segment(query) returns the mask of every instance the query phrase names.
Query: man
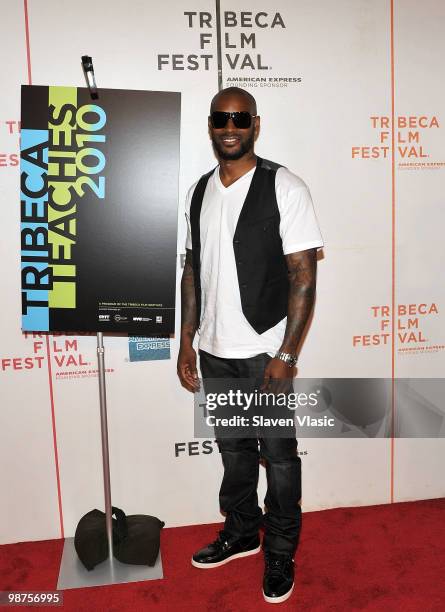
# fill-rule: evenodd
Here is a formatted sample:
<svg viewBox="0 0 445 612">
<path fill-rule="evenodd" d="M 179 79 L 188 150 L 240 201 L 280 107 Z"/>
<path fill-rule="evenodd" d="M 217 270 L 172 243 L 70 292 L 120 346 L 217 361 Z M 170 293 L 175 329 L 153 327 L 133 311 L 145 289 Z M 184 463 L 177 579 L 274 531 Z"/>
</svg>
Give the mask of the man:
<svg viewBox="0 0 445 612">
<path fill-rule="evenodd" d="M 262 380 L 262 389 L 268 389 L 272 382 L 286 385 L 294 377 L 298 346 L 314 303 L 316 278 L 316 252 L 323 244 L 308 189 L 304 182 L 285 168 L 255 156 L 254 147 L 260 128 L 255 99 L 244 89 L 230 87 L 217 93 L 211 102 L 208 130 L 219 165 L 190 188 L 187 196 L 186 211 L 188 230 L 185 265 L 181 285 L 182 312 L 178 375 L 183 386 L 193 393 L 199 389 L 196 355 L 192 345 L 196 330 L 199 334 L 200 367 L 203 379 L 234 378 Z M 295 438 L 251 438 L 218 438 L 224 471 L 219 500 L 221 509 L 226 513 L 225 523 L 216 540 L 193 555 L 192 564 L 199 568 L 213 568 L 260 551 L 259 528 L 264 525 L 265 572 L 263 582 L 263 595 L 267 602 L 278 603 L 286 600 L 292 592 L 294 581 L 294 555 L 298 544 L 301 522 L 301 465 Z M 265 462 L 268 487 L 265 501 L 266 511 L 264 518 L 258 505 L 257 490 L 260 456 Z"/>
</svg>

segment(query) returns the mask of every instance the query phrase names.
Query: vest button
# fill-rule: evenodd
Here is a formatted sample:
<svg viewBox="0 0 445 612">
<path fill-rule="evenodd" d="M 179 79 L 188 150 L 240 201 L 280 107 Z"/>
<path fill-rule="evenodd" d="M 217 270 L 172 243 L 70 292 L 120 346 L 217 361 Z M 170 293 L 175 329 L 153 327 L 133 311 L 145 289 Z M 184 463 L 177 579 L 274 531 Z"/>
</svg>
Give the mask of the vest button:
<svg viewBox="0 0 445 612">
<path fill-rule="evenodd" d="M 248 284 L 245 283 L 241 284 L 241 288 L 245 289 L 246 287 L 247 289 L 247 285 Z"/>
<path fill-rule="evenodd" d="M 243 263 L 243 261 L 239 260 L 236 262 L 238 265 L 242 265 Z"/>
<path fill-rule="evenodd" d="M 234 244 L 240 244 L 240 240 L 236 239 L 232 242 L 234 242 Z"/>
</svg>

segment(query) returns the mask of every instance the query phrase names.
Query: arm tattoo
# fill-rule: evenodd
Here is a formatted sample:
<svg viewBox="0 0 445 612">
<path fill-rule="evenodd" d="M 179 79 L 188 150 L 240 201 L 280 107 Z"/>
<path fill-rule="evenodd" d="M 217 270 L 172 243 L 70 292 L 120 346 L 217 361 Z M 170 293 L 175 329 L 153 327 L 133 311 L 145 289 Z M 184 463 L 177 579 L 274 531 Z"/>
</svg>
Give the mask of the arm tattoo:
<svg viewBox="0 0 445 612">
<path fill-rule="evenodd" d="M 194 280 L 194 276 L 192 264 L 192 252 L 190 249 L 186 249 L 186 258 L 181 283 L 181 342 L 183 339 L 192 342 L 197 328 L 197 314 L 195 293 Z"/>
<path fill-rule="evenodd" d="M 316 248 L 290 254 L 285 256 L 288 268 L 289 290 L 287 322 L 284 339 L 282 344 L 280 350 L 287 353 L 296 354 L 298 346 L 302 338 L 303 333 L 314 303 L 316 283 L 316 273 L 317 267 Z"/>
</svg>

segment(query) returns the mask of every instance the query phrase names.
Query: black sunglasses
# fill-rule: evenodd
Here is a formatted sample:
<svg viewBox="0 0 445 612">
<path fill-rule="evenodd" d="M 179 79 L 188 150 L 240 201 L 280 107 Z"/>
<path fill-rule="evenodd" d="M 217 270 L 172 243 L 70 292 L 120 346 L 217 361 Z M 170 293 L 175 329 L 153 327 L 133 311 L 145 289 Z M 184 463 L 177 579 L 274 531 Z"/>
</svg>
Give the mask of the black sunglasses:
<svg viewBox="0 0 445 612">
<path fill-rule="evenodd" d="M 246 129 L 251 127 L 252 119 L 258 115 L 252 115 L 246 111 L 237 112 L 233 112 L 213 111 L 210 116 L 211 124 L 214 129 L 219 129 L 224 128 L 227 124 L 230 118 L 231 118 L 236 128 L 241 129 Z"/>
</svg>

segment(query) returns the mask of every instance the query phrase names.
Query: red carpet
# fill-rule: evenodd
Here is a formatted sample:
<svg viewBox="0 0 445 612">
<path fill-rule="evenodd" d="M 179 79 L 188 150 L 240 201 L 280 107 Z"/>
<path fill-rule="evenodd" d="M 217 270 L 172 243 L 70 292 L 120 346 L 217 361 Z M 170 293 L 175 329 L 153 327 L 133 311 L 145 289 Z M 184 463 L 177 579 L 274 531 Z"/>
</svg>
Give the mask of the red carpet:
<svg viewBox="0 0 445 612">
<path fill-rule="evenodd" d="M 293 611 L 299 610 L 332 611 L 366 610 L 416 612 L 445 611 L 445 499 L 437 499 L 358 508 L 344 508 L 303 514 L 303 531 L 297 558 L 296 586 L 290 599 L 283 604 L 266 604 L 262 599 L 261 584 L 263 565 L 261 555 L 237 560 L 221 568 L 210 570 L 195 569 L 190 564 L 190 556 L 196 549 L 213 540 L 218 526 L 210 525 L 162 530 L 164 580 L 65 591 L 63 610 L 105 612 L 174 611 L 241 612 L 270 610 Z M 63 541 L 53 540 L 0 546 L 0 590 L 50 590 L 56 587 Z M 62 608 L 31 608 L 35 610 Z"/>
</svg>

